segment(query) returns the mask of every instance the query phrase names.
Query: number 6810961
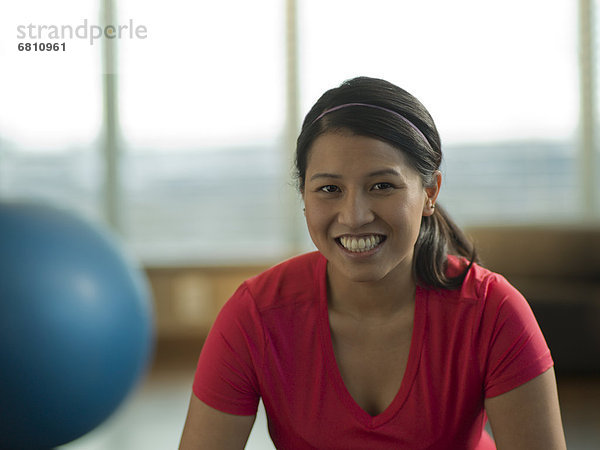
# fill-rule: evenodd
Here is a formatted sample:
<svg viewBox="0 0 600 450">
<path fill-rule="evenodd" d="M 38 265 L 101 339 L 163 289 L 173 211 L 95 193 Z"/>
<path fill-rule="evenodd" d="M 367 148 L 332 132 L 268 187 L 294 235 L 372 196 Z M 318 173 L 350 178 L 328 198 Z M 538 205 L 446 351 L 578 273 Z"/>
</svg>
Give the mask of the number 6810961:
<svg viewBox="0 0 600 450">
<path fill-rule="evenodd" d="M 18 50 L 21 51 L 66 51 L 66 43 L 41 43 L 35 42 L 33 43 L 18 43 Z"/>
</svg>

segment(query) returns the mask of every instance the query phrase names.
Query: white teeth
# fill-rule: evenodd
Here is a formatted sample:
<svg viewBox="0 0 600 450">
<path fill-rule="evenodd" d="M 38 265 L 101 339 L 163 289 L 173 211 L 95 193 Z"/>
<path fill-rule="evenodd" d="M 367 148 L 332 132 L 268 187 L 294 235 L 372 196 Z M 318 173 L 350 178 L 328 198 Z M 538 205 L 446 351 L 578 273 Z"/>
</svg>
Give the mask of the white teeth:
<svg viewBox="0 0 600 450">
<path fill-rule="evenodd" d="M 341 236 L 339 240 L 343 247 L 352 252 L 365 252 L 371 250 L 377 246 L 382 240 L 382 236 L 378 235 L 372 235 L 360 238 Z"/>
</svg>

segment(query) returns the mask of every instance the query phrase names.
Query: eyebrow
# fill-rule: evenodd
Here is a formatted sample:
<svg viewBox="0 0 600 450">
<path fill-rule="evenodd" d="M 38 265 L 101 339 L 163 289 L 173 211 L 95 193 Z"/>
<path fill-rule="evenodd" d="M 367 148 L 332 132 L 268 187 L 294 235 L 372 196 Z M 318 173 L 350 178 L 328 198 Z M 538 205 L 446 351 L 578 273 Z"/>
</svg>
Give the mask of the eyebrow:
<svg viewBox="0 0 600 450">
<path fill-rule="evenodd" d="M 383 169 L 372 172 L 367 175 L 367 177 L 371 177 L 385 175 L 389 175 L 396 176 L 400 177 L 401 175 L 397 170 L 390 168 L 386 168 L 388 169 Z M 343 177 L 339 174 L 325 173 L 318 173 L 313 175 L 310 179 L 311 181 L 315 179 L 322 178 L 328 178 L 339 179 Z"/>
</svg>

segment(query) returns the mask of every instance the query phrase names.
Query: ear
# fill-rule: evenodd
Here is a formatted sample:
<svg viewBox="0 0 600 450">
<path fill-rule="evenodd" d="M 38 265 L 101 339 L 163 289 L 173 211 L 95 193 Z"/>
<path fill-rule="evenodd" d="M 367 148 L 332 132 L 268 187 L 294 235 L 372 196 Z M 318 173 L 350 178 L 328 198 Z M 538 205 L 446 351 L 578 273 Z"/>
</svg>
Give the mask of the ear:
<svg viewBox="0 0 600 450">
<path fill-rule="evenodd" d="M 426 187 L 425 190 L 426 195 L 424 204 L 423 209 L 423 216 L 430 216 L 434 213 L 435 209 L 435 203 L 439 194 L 441 186 L 442 180 L 442 173 L 437 169 L 434 173 L 434 185 L 430 187 Z"/>
<path fill-rule="evenodd" d="M 305 201 L 305 190 L 303 186 L 299 188 L 299 190 L 301 195 L 302 209 L 304 216 L 306 216 Z"/>
</svg>

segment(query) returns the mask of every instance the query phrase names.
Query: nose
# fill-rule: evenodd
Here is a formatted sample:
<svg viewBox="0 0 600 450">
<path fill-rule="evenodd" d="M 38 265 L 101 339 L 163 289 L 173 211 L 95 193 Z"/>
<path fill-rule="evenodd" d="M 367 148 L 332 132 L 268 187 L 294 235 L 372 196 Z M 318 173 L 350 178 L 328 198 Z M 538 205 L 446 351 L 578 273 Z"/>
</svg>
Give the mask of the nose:
<svg viewBox="0 0 600 450">
<path fill-rule="evenodd" d="M 361 192 L 347 192 L 339 203 L 338 218 L 338 222 L 350 229 L 357 229 L 373 221 L 375 217 L 371 203 L 365 194 Z"/>
</svg>

